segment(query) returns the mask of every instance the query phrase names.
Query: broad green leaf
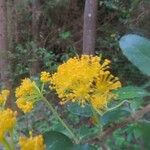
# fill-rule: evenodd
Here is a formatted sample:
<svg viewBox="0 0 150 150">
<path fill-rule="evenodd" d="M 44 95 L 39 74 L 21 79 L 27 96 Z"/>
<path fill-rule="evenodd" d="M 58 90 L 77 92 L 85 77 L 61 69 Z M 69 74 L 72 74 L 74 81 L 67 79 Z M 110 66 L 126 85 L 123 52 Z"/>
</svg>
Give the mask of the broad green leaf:
<svg viewBox="0 0 150 150">
<path fill-rule="evenodd" d="M 80 134 L 80 139 L 83 139 L 88 138 L 94 135 L 96 135 L 96 134 L 101 132 L 101 128 L 99 127 L 94 126 L 96 127 L 88 127 L 87 125 L 83 125 L 79 128 L 78 133 L 79 136 Z"/>
<path fill-rule="evenodd" d="M 68 106 L 68 110 L 72 113 L 76 115 L 87 117 L 93 116 L 92 115 L 92 111 L 90 106 L 88 105 L 86 105 L 82 107 L 78 104 L 76 103 L 70 103 Z"/>
<path fill-rule="evenodd" d="M 58 132 L 50 131 L 51 132 L 47 132 L 43 135 L 46 146 L 46 150 L 96 150 L 95 147 L 87 144 L 83 144 L 77 145 L 72 143 L 72 142 L 68 137 L 63 134 Z"/>
<path fill-rule="evenodd" d="M 149 68 L 150 60 L 150 40 L 147 39 L 143 37 L 142 37 L 134 34 L 124 35 L 120 40 L 119 43 L 124 55 L 135 65 L 145 74 L 149 76 L 150 76 L 150 66 Z"/>
<path fill-rule="evenodd" d="M 53 121 L 53 123 L 50 128 L 52 132 L 53 131 L 60 132 L 61 133 L 69 137 L 70 137 L 70 134 L 62 124 L 57 120 L 58 121 Z"/>
<path fill-rule="evenodd" d="M 46 146 L 46 150 L 62 150 L 62 148 L 66 150 L 69 150 L 70 146 L 71 148 L 73 144 L 71 140 L 66 136 L 65 135 L 58 132 L 50 131 L 51 132 L 47 132 L 43 135 Z"/>
<path fill-rule="evenodd" d="M 133 86 L 125 86 L 127 87 L 123 87 L 113 92 L 118 95 L 118 99 L 125 100 L 126 99 L 141 98 L 145 97 L 146 96 L 150 95 L 149 91 L 148 93 L 145 89 L 139 87 Z"/>
<path fill-rule="evenodd" d="M 117 109 L 110 111 L 106 112 L 100 119 L 100 121 L 102 125 L 106 125 L 113 122 L 120 121 L 118 120 L 129 115 L 131 113 L 124 108 L 117 108 Z"/>
<path fill-rule="evenodd" d="M 95 147 L 88 144 L 84 144 L 80 145 L 75 145 L 69 150 L 97 150 Z"/>
</svg>

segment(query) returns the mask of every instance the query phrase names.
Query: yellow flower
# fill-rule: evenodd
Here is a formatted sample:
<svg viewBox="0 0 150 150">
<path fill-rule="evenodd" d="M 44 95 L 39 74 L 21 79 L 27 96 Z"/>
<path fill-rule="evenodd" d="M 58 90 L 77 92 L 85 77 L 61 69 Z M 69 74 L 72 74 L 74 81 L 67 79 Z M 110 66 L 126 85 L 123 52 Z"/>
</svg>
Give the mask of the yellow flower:
<svg viewBox="0 0 150 150">
<path fill-rule="evenodd" d="M 70 101 L 74 102 L 78 102 L 79 104 L 83 105 L 86 103 L 90 103 L 95 108 L 99 109 L 103 109 L 112 98 L 114 98 L 113 93 L 112 95 L 111 91 L 121 87 L 121 84 L 117 77 L 115 77 L 108 71 L 110 62 L 108 59 L 105 59 L 103 63 L 101 63 L 102 61 L 100 57 L 88 55 L 83 55 L 79 58 L 75 57 L 70 59 L 65 63 L 59 66 L 57 72 L 53 74 L 50 81 L 51 81 L 51 87 L 49 88 L 55 89 L 58 95 L 61 100 L 62 105 L 63 104 Z"/>
<path fill-rule="evenodd" d="M 22 82 L 20 86 L 16 88 L 15 94 L 17 99 L 17 101 L 16 102 L 18 107 L 25 113 L 30 112 L 33 108 L 34 103 L 39 100 L 40 100 L 39 98 L 39 94 L 36 88 L 36 86 L 35 82 L 30 80 L 29 78 L 24 78 L 26 79 L 22 80 Z"/>
<path fill-rule="evenodd" d="M 24 78 L 26 79 L 23 79 L 21 84 L 16 90 L 16 97 L 20 97 L 24 96 L 33 95 L 35 92 L 35 82 L 30 80 L 29 78 Z"/>
<path fill-rule="evenodd" d="M 119 80 L 118 82 L 118 78 L 113 76 L 109 71 L 101 72 L 101 70 L 97 78 L 95 78 L 94 82 L 95 84 L 93 86 L 93 92 L 91 96 L 91 102 L 94 108 L 99 109 L 105 109 L 103 108 L 107 107 L 107 103 L 112 99 L 114 98 L 115 99 L 116 97 L 117 96 L 110 91 L 117 89 L 121 87 L 121 84 Z"/>
<path fill-rule="evenodd" d="M 10 91 L 8 90 L 2 90 L 0 94 L 0 105 L 5 103 L 10 93 Z"/>
<path fill-rule="evenodd" d="M 43 139 L 42 135 L 39 135 L 34 137 L 30 136 L 29 138 L 25 137 L 20 137 L 19 139 L 19 143 L 21 150 L 45 150 L 44 140 Z"/>
<path fill-rule="evenodd" d="M 33 102 L 31 101 L 26 101 L 26 100 L 22 98 L 18 98 L 16 102 L 18 107 L 25 113 L 30 112 L 33 108 Z"/>
<path fill-rule="evenodd" d="M 0 110 L 0 118 L 1 116 L 0 123 L 0 143 L 7 132 L 12 130 L 16 123 L 16 115 L 17 113 L 12 111 L 11 109 L 7 109 L 5 110 Z"/>
<path fill-rule="evenodd" d="M 45 71 L 44 71 L 40 73 L 42 74 L 41 75 L 40 80 L 44 83 L 51 81 L 50 80 L 50 73 Z"/>
</svg>

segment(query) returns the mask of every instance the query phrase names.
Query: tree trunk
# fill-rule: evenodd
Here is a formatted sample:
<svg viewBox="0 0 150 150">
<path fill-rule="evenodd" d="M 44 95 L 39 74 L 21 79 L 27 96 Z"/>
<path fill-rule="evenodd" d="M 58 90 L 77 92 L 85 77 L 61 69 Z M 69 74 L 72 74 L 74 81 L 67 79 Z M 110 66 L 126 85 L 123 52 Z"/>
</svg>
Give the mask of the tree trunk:
<svg viewBox="0 0 150 150">
<path fill-rule="evenodd" d="M 12 87 L 11 72 L 9 59 L 8 55 L 9 53 L 8 48 L 7 44 L 8 46 L 7 31 L 7 9 L 6 0 L 0 0 L 0 80 L 1 86 L 2 88 L 6 88 L 10 90 L 11 91 L 12 91 Z M 11 108 L 12 104 L 12 101 L 10 96 L 10 101 L 9 99 L 8 104 Z"/>
<path fill-rule="evenodd" d="M 18 17 L 19 17 L 18 14 L 18 8 L 21 3 L 21 0 L 14 0 L 14 4 L 13 8 L 14 6 L 13 10 L 14 8 L 13 12 L 14 26 L 14 42 L 17 43 L 18 43 L 19 39 L 19 35 L 18 26 L 19 28 Z"/>
<path fill-rule="evenodd" d="M 6 5 L 6 1 L 4 0 L 0 0 L 0 75 L 1 83 L 3 86 L 7 86 L 5 84 L 7 83 L 8 77 L 8 62 L 7 57 L 8 59 L 7 54 L 8 56 L 7 51 L 7 16 L 6 11 L 7 13 Z"/>
<path fill-rule="evenodd" d="M 39 19 L 41 14 L 39 0 L 32 0 L 32 32 L 33 44 L 32 51 L 33 57 L 32 55 L 33 60 L 30 70 L 30 74 L 31 76 L 35 76 L 38 72 L 40 68 L 39 65 L 40 65 L 39 62 L 37 52 L 38 47 L 39 49 L 39 35 L 40 37 L 39 32 Z"/>
<path fill-rule="evenodd" d="M 84 20 L 83 35 L 83 54 L 94 54 L 95 47 L 96 33 L 96 28 L 97 12 L 97 0 L 86 0 L 85 4 L 84 15 Z"/>
</svg>

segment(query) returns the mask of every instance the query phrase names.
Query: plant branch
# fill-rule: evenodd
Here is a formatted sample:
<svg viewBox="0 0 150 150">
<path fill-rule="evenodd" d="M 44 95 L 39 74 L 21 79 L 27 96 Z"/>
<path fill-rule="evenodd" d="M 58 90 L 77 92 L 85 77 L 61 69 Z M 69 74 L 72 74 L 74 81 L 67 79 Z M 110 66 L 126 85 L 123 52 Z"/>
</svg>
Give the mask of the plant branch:
<svg viewBox="0 0 150 150">
<path fill-rule="evenodd" d="M 45 97 L 41 95 L 42 100 L 44 101 L 47 106 L 52 112 L 53 114 L 60 122 L 66 129 L 72 137 L 75 143 L 78 144 L 79 144 L 80 141 L 79 140 L 70 127 L 62 120 L 57 112 L 53 107 L 49 101 L 48 103 L 48 101 Z"/>
<path fill-rule="evenodd" d="M 103 143 L 108 138 L 118 129 L 126 127 L 128 125 L 137 121 L 144 116 L 144 114 L 148 113 L 149 111 L 150 113 L 150 104 L 148 104 L 148 105 L 144 107 L 140 110 L 137 111 L 130 116 L 126 118 L 121 122 L 116 124 L 114 124 L 110 127 L 106 129 L 99 135 L 96 135 L 98 136 L 92 138 L 87 141 L 84 141 L 84 143 L 90 142 L 93 141 L 97 141 L 97 140 L 101 143 Z"/>
</svg>

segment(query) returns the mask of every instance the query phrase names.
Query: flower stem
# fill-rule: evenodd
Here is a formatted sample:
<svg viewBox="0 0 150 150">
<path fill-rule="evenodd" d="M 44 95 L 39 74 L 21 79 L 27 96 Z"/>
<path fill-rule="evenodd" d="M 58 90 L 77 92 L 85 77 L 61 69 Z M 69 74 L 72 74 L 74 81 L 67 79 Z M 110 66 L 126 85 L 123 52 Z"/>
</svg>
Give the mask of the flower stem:
<svg viewBox="0 0 150 150">
<path fill-rule="evenodd" d="M 42 96 L 42 100 L 46 103 L 49 109 L 51 110 L 54 115 L 66 129 L 72 137 L 75 143 L 78 144 L 81 142 L 79 140 L 70 128 L 71 127 L 67 127 L 69 126 L 62 120 L 57 112 L 53 107 L 51 103 L 42 95 L 40 96 Z"/>
<path fill-rule="evenodd" d="M 42 83 L 41 90 L 41 94 L 43 92 L 44 88 L 44 83 Z"/>
<path fill-rule="evenodd" d="M 112 111 L 118 108 L 126 102 L 129 103 L 131 103 L 127 100 L 125 100 L 123 101 L 114 107 L 110 108 L 105 112 L 104 111 L 103 115 L 108 112 Z"/>
<path fill-rule="evenodd" d="M 15 147 L 13 137 L 13 130 L 9 132 L 11 139 L 12 150 L 15 150 Z"/>
<path fill-rule="evenodd" d="M 6 149 L 7 150 L 13 150 L 8 142 L 5 137 L 4 137 L 2 141 L 2 142 L 4 145 Z"/>
</svg>

